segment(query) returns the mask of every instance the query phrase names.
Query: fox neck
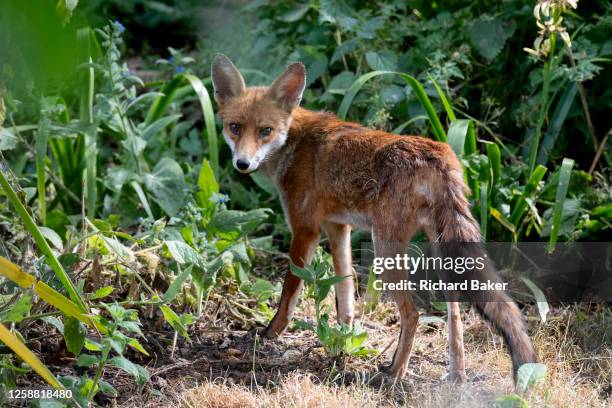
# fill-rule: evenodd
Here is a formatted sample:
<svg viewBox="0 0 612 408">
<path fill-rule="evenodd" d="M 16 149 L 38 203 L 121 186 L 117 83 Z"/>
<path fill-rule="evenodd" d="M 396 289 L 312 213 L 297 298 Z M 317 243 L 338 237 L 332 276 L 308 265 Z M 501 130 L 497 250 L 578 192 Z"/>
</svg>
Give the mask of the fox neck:
<svg viewBox="0 0 612 408">
<path fill-rule="evenodd" d="M 264 174 L 270 178 L 277 186 L 279 181 L 285 173 L 294 155 L 295 150 L 298 143 L 302 138 L 314 134 L 314 127 L 324 127 L 328 114 L 312 111 L 299 107 L 292 112 L 291 119 L 291 123 L 285 143 L 280 147 L 269 155 L 265 161 L 261 164 L 260 168 Z"/>
</svg>

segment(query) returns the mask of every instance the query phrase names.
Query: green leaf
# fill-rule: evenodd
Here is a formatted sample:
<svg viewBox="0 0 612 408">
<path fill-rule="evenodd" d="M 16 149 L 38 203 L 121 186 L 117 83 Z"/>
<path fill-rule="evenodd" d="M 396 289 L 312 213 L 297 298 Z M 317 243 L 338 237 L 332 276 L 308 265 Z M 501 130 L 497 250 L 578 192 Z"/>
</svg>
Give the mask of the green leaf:
<svg viewBox="0 0 612 408">
<path fill-rule="evenodd" d="M 360 21 L 350 16 L 355 14 L 355 11 L 348 6 L 343 1 L 333 0 L 319 0 L 319 22 L 322 23 L 327 23 L 326 22 L 339 25 L 346 30 L 350 30 Z"/>
<path fill-rule="evenodd" d="M 203 265 L 203 259 L 201 255 L 194 249 L 182 241 L 170 240 L 168 241 L 164 241 L 164 245 L 172 257 L 175 261 L 181 264 L 186 264 Z"/>
<path fill-rule="evenodd" d="M 308 2 L 305 4 L 297 5 L 296 7 L 289 11 L 279 17 L 280 20 L 288 23 L 295 22 L 301 19 L 310 10 L 311 6 Z"/>
<path fill-rule="evenodd" d="M 485 145 L 491 171 L 493 177 L 491 181 L 491 191 L 495 191 L 495 187 L 500 177 L 501 173 L 501 153 L 499 148 L 497 144 L 493 142 L 486 142 Z"/>
<path fill-rule="evenodd" d="M 53 229 L 41 226 L 39 226 L 40 231 L 45 238 L 59 251 L 63 251 L 63 242 L 60 236 Z"/>
<path fill-rule="evenodd" d="M 472 124 L 471 120 L 464 119 L 460 119 L 452 122 L 448 129 L 447 138 L 446 142 L 450 145 L 457 156 L 460 157 L 463 155 L 466 138 L 469 128 Z"/>
<path fill-rule="evenodd" d="M 351 104 L 356 95 L 366 82 L 375 77 L 383 75 L 397 75 L 403 79 L 412 89 L 417 99 L 426 112 L 432 125 L 436 140 L 441 141 L 446 141 L 446 134 L 434 107 L 421 84 L 413 77 L 409 75 L 397 72 L 389 71 L 375 71 L 364 74 L 357 79 L 346 93 L 342 101 L 338 110 L 338 118 L 345 120 Z"/>
<path fill-rule="evenodd" d="M 174 115 L 166 116 L 156 120 L 145 128 L 139 136 L 146 142 L 150 141 L 155 135 L 167 127 L 171 124 L 177 121 L 182 115 L 178 114 Z"/>
<path fill-rule="evenodd" d="M 101 288 L 100 288 L 95 291 L 91 298 L 92 300 L 97 299 L 103 298 L 109 295 L 113 292 L 114 288 L 113 286 L 106 286 Z"/>
<path fill-rule="evenodd" d="M 49 130 L 51 123 L 49 118 L 45 116 L 41 119 L 35 139 L 35 163 L 37 179 L 37 190 L 38 194 L 40 219 L 42 224 L 46 225 L 46 174 L 45 170 L 48 146 Z"/>
<path fill-rule="evenodd" d="M 184 199 L 185 183 L 183 171 L 179 164 L 174 160 L 168 157 L 163 157 L 156 165 L 152 173 L 144 175 L 144 182 L 146 187 L 153 196 L 154 201 L 170 216 L 175 216 L 184 205 Z"/>
<path fill-rule="evenodd" d="M 519 198 L 510 216 L 510 222 L 517 228 L 527 208 L 527 199 L 532 198 L 537 192 L 539 184 L 547 170 L 547 168 L 539 164 L 534 170 L 523 190 L 523 192 Z"/>
<path fill-rule="evenodd" d="M 150 375 L 147 369 L 143 367 L 133 363 L 127 359 L 120 356 L 111 358 L 108 362 L 108 364 L 114 366 L 123 370 L 134 377 L 136 383 L 141 389 L 149 379 Z"/>
<path fill-rule="evenodd" d="M 546 318 L 549 311 L 549 305 L 546 298 L 544 294 L 538 286 L 529 279 L 525 277 L 521 277 L 522 280 L 527 286 L 533 294 L 536 300 L 538 309 L 542 322 L 546 322 Z"/>
<path fill-rule="evenodd" d="M 187 278 L 191 275 L 192 266 L 190 266 L 181 271 L 181 272 L 174 280 L 166 291 L 163 296 L 163 301 L 166 303 L 170 303 L 177 296 L 181 289 L 183 284 Z"/>
<path fill-rule="evenodd" d="M 488 212 L 489 205 L 488 190 L 486 182 L 480 182 L 480 193 L 481 191 L 480 200 L 480 220 L 481 232 L 484 240 L 486 241 L 488 233 L 488 218 L 489 210 Z"/>
<path fill-rule="evenodd" d="M 441 89 L 439 85 L 432 76 L 428 74 L 428 78 L 430 79 L 434 86 L 441 100 L 449 119 L 451 123 L 456 120 L 456 116 L 452 107 L 452 106 L 443 90 Z"/>
<path fill-rule="evenodd" d="M 67 349 L 72 353 L 76 355 L 80 354 L 85 342 L 86 331 L 84 327 L 80 321 L 73 317 L 69 316 L 65 316 L 64 327 L 64 337 Z"/>
<path fill-rule="evenodd" d="M 496 398 L 493 402 L 500 408 L 528 408 L 527 402 L 520 396 L 514 393 L 506 395 Z"/>
<path fill-rule="evenodd" d="M 12 132 L 7 129 L 5 129 L 0 126 L 0 151 L 4 151 L 13 150 L 17 145 L 18 140 L 16 136 Z"/>
<path fill-rule="evenodd" d="M 30 312 L 32 305 L 32 299 L 31 294 L 25 293 L 13 304 L 9 307 L 5 309 L 0 311 L 0 322 L 5 323 L 10 323 L 12 322 L 17 323 L 23 320 Z"/>
<path fill-rule="evenodd" d="M 181 319 L 169 306 L 165 305 L 161 305 L 160 308 L 167 323 L 184 338 L 189 340 L 190 338 L 187 329 L 183 324 Z"/>
<path fill-rule="evenodd" d="M 80 354 L 76 361 L 76 365 L 82 367 L 90 368 L 99 363 L 99 359 L 97 356 L 86 354 Z"/>
<path fill-rule="evenodd" d="M 545 379 L 547 374 L 547 369 L 546 365 L 539 363 L 528 363 L 520 366 L 517 373 L 517 387 L 522 395 L 527 389 L 527 388 L 539 381 Z"/>
<path fill-rule="evenodd" d="M 553 149 L 555 145 L 563 125 L 575 98 L 577 92 L 578 86 L 576 82 L 571 82 L 566 88 L 557 105 L 551 119 L 550 124 L 545 134 L 541 144 L 536 163 L 546 165 L 550 153 Z"/>
<path fill-rule="evenodd" d="M 398 59 L 396 54 L 388 50 L 384 50 L 379 52 L 373 51 L 367 52 L 365 55 L 366 60 L 371 69 L 379 71 L 392 71 L 396 69 L 398 64 Z"/>
<path fill-rule="evenodd" d="M 549 242 L 548 248 L 549 252 L 554 251 L 560 230 L 563 213 L 564 205 L 566 198 L 572 170 L 574 163 L 572 159 L 565 158 L 562 163 L 559 173 L 559 181 L 557 187 L 555 203 L 552 220 Z"/>
<path fill-rule="evenodd" d="M 195 195 L 196 201 L 201 208 L 211 208 L 215 206 L 210 200 L 214 193 L 219 193 L 219 186 L 215 178 L 214 172 L 208 160 L 204 159 L 200 171 L 198 178 L 198 190 Z"/>
<path fill-rule="evenodd" d="M 297 277 L 301 278 L 303 280 L 308 283 L 313 283 L 315 279 L 315 277 L 312 271 L 313 270 L 311 270 L 307 268 L 303 268 L 298 266 L 292 262 L 290 264 L 290 269 L 292 274 Z"/>
<path fill-rule="evenodd" d="M 127 344 L 136 350 L 148 356 L 149 354 L 144 348 L 138 340 L 134 339 L 130 339 Z"/>
<path fill-rule="evenodd" d="M 501 21 L 487 15 L 483 15 L 477 20 L 473 24 L 468 30 L 468 34 L 470 41 L 479 54 L 489 61 L 495 58 L 503 48 L 507 40 L 511 35 L 513 30 L 505 29 Z"/>
<path fill-rule="evenodd" d="M 274 197 L 277 195 L 277 191 L 276 187 L 269 177 L 266 176 L 260 171 L 250 173 L 250 176 L 257 185 L 259 187 L 265 191 L 271 196 Z"/>
</svg>

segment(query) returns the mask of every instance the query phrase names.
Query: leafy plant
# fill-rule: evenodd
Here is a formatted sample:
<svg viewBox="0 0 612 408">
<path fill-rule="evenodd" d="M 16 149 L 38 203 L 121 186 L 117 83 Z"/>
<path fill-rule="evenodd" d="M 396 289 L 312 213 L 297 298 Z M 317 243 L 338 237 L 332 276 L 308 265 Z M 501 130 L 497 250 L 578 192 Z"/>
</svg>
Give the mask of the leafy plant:
<svg viewBox="0 0 612 408">
<path fill-rule="evenodd" d="M 310 323 L 303 321 L 296 322 L 296 326 L 301 328 L 315 331 L 321 343 L 329 354 L 334 358 L 343 354 L 362 356 L 377 354 L 377 350 L 370 349 L 363 345 L 368 336 L 366 331 L 362 331 L 358 322 L 353 325 L 338 322 L 332 325 L 329 322 L 328 306 L 324 302 L 332 287 L 345 277 L 332 276 L 329 256 L 324 256 L 319 250 L 312 263 L 303 268 L 291 263 L 291 273 L 303 280 L 306 285 L 306 292 L 305 297 L 315 302 L 316 329 Z"/>
</svg>

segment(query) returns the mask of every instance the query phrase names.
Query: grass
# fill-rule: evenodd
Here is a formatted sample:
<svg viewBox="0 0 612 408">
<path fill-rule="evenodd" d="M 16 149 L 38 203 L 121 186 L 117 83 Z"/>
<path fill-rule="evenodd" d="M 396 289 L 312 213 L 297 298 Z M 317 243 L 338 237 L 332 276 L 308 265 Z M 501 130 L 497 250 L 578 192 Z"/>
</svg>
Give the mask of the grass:
<svg viewBox="0 0 612 408">
<path fill-rule="evenodd" d="M 278 348 L 276 354 L 260 349 L 253 366 L 246 362 L 252 360 L 252 340 L 243 342 L 228 331 L 217 332 L 231 344 L 222 349 L 213 334 L 205 334 L 199 340 L 205 344 L 209 342 L 216 352 L 208 350 L 206 355 L 217 355 L 218 360 L 196 358 L 191 366 L 186 359 L 179 358 L 177 363 L 188 367 L 173 376 L 153 377 L 153 382 L 165 385 L 160 389 L 162 397 L 153 397 L 147 401 L 125 400 L 123 406 L 135 404 L 175 407 L 344 407 L 348 406 L 481 407 L 489 407 L 495 398 L 513 392 L 510 360 L 500 339 L 473 311 L 465 312 L 465 331 L 467 384 L 453 385 L 445 380 L 448 359 L 445 323 L 420 324 L 415 342 L 408 372 L 401 383 L 392 386 L 389 379 L 377 373 L 377 365 L 390 359 L 395 345 L 387 348 L 397 338 L 399 326 L 394 303 L 382 302 L 376 312 L 366 317 L 363 322 L 370 335 L 368 346 L 387 350 L 382 357 L 331 361 L 324 357 L 313 336 L 306 332 L 290 330 L 281 340 L 263 344 L 271 350 Z M 606 407 L 612 401 L 609 382 L 612 374 L 612 340 L 609 328 L 612 318 L 610 311 L 592 309 L 593 319 L 581 319 L 589 307 L 574 306 L 555 309 L 546 323 L 540 323 L 534 306 L 528 309 L 530 331 L 541 361 L 548 366 L 548 377 L 527 395 L 531 406 L 570 407 Z M 311 316 L 314 308 L 312 302 L 304 302 L 297 318 Z M 231 362 L 245 360 L 244 366 Z"/>
</svg>

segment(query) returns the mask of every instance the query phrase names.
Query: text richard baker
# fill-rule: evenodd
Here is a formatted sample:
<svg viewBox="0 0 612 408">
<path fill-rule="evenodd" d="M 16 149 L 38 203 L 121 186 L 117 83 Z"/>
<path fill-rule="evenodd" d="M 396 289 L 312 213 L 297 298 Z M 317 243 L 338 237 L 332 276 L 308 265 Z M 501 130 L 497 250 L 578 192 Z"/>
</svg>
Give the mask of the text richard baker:
<svg viewBox="0 0 612 408">
<path fill-rule="evenodd" d="M 507 282 L 468 280 L 457 282 L 445 282 L 440 280 L 436 281 L 430 280 L 420 280 L 417 282 L 406 280 L 406 279 L 395 282 L 383 282 L 380 278 L 374 281 L 374 289 L 379 290 L 401 291 L 405 290 L 414 291 L 418 290 L 435 291 L 465 291 L 469 290 L 474 291 L 505 291 L 507 288 Z"/>
</svg>

